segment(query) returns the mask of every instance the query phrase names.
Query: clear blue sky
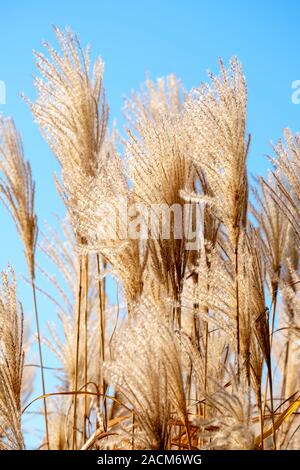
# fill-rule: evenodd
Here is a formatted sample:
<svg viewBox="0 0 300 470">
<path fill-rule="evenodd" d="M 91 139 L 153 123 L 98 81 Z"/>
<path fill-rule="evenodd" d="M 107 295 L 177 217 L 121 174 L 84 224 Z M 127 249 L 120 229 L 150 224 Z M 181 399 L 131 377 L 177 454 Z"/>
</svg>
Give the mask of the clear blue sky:
<svg viewBox="0 0 300 470">
<path fill-rule="evenodd" d="M 58 169 L 57 163 L 40 136 L 29 110 L 17 94 L 23 92 L 32 99 L 35 95 L 31 79 L 35 72 L 32 50 L 41 51 L 41 40 L 54 41 L 51 23 L 61 27 L 69 26 L 77 32 L 83 45 L 91 43 L 93 56 L 100 54 L 105 62 L 105 85 L 112 118 L 116 118 L 120 127 L 123 123 L 121 113 L 123 96 L 138 88 L 143 81 L 147 71 L 154 78 L 167 75 L 172 72 L 181 78 L 187 89 L 205 80 L 207 70 L 217 71 L 217 57 L 222 57 L 225 62 L 233 55 L 237 55 L 243 63 L 249 89 L 248 130 L 253 134 L 248 168 L 254 173 L 265 172 L 268 164 L 264 155 L 270 152 L 269 141 L 278 139 L 284 127 L 288 126 L 295 130 L 300 129 L 300 105 L 291 104 L 292 82 L 300 78 L 299 26 L 300 4 L 299 0 L 239 0 L 150 0 L 75 0 L 13 1 L 5 1 L 0 4 L 0 79 L 6 83 L 7 101 L 5 105 L 0 105 L 0 112 L 14 117 L 17 125 L 23 136 L 26 154 L 32 165 L 34 177 L 37 181 L 37 209 L 41 226 L 44 221 L 53 222 L 53 213 L 64 214 L 56 193 L 52 176 Z M 22 273 L 26 273 L 21 246 L 12 224 L 1 206 L 0 211 L 1 230 L 0 235 L 1 247 L 6 246 L 0 252 L 0 269 L 4 268 L 9 260 L 16 269 L 19 280 L 19 294 L 24 303 L 27 316 L 32 315 L 30 292 L 22 280 Z M 43 299 L 39 298 L 44 329 L 46 320 L 55 321 L 55 312 Z M 53 379 L 47 375 L 48 391 L 53 385 Z M 29 445 L 34 445 L 37 441 L 33 435 L 28 439 Z M 53 364 L 53 359 L 46 354 L 46 364 Z M 32 429 L 29 422 L 26 429 Z"/>
</svg>

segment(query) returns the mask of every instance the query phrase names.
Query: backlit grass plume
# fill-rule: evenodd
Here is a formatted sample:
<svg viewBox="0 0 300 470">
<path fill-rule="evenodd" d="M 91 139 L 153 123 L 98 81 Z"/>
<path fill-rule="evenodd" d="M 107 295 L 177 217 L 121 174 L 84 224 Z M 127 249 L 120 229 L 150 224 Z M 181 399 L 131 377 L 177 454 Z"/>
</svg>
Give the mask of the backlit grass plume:
<svg viewBox="0 0 300 470">
<path fill-rule="evenodd" d="M 188 434 L 188 422 L 180 358 L 176 343 L 176 337 L 168 323 L 168 315 L 161 319 L 159 315 L 164 312 L 157 311 L 155 306 L 148 299 L 144 299 L 137 307 L 125 328 L 121 329 L 112 353 L 112 361 L 106 364 L 106 373 L 108 377 L 133 408 L 134 415 L 140 426 L 142 433 L 137 436 L 138 441 L 142 441 L 142 445 L 155 450 L 170 448 L 172 436 L 171 420 L 180 419 Z"/>
<path fill-rule="evenodd" d="M 16 282 L 14 273 L 10 267 L 6 272 L 2 272 L 1 277 L 0 300 L 0 403 L 0 450 L 23 450 L 25 446 L 21 423 L 22 391 L 22 382 L 24 362 L 23 333 L 23 310 L 16 297 Z"/>
<path fill-rule="evenodd" d="M 0 124 L 0 197 L 8 209 L 14 221 L 20 236 L 23 242 L 26 258 L 31 276 L 34 277 L 34 259 L 37 235 L 37 217 L 34 210 L 35 184 L 32 178 L 32 173 L 30 163 L 24 159 L 23 145 L 19 134 L 12 119 L 0 117 Z"/>
<path fill-rule="evenodd" d="M 3 273 L 0 294 L 0 449 L 24 449 L 27 444 L 25 413 L 39 432 L 37 420 L 30 413 L 33 403 L 43 403 L 45 425 L 39 444 L 41 449 L 78 450 L 201 450 L 205 449 L 276 450 L 300 448 L 299 387 L 300 276 L 299 269 L 300 209 L 300 146 L 298 134 L 285 129 L 283 138 L 274 146 L 270 176 L 255 176 L 250 192 L 247 165 L 250 141 L 247 125 L 247 86 L 241 62 L 233 57 L 228 66 L 220 60 L 218 74 L 209 74 L 209 80 L 189 91 L 174 74 L 153 81 L 148 77 L 139 92 L 132 92 L 125 102 L 125 130 L 118 132 L 116 126 L 111 126 L 103 84 L 103 62 L 99 57 L 92 65 L 89 48 L 83 48 L 75 32 L 54 28 L 59 50 L 45 42 L 46 55 L 35 53 L 38 75 L 34 82 L 37 95 L 29 106 L 43 136 L 60 164 L 61 174 L 54 179 L 66 213 L 66 220 L 42 230 L 37 244 L 38 227 L 35 200 L 41 196 L 35 185 L 30 164 L 25 159 L 21 138 L 11 118 L 0 117 L 0 197 L 12 216 L 23 244 L 30 275 L 38 341 L 39 364 L 24 362 L 23 313 L 16 296 L 16 283 L 12 268 Z M 36 291 L 44 296 L 47 329 L 40 333 Z M 47 350 L 47 373 L 53 376 L 50 390 L 45 388 L 43 355 L 44 346 Z M 34 367 L 40 368 L 42 391 L 28 372 Z M 32 401 L 28 403 L 28 392 L 33 389 Z M 55 367 L 49 366 L 54 355 Z"/>
</svg>

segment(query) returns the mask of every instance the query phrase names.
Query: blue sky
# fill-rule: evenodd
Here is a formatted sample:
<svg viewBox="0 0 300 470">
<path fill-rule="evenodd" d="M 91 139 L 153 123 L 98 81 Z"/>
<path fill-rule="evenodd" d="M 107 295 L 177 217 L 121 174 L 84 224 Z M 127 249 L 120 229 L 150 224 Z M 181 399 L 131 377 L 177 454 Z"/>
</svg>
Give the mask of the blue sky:
<svg viewBox="0 0 300 470">
<path fill-rule="evenodd" d="M 36 206 L 41 227 L 46 220 L 51 224 L 54 220 L 53 213 L 64 214 L 55 190 L 52 174 L 59 170 L 55 159 L 42 139 L 27 107 L 17 94 L 23 92 L 32 99 L 35 95 L 32 80 L 35 71 L 32 50 L 42 51 L 41 41 L 46 39 L 55 43 L 51 25 L 68 26 L 77 32 L 83 45 L 91 44 L 93 58 L 100 53 L 105 63 L 105 86 L 112 119 L 116 119 L 119 127 L 123 125 L 122 113 L 123 97 L 139 87 L 148 71 L 152 78 L 174 73 L 181 78 L 187 89 L 197 85 L 206 79 L 208 69 L 217 72 L 217 59 L 221 56 L 226 64 L 232 55 L 237 55 L 243 64 L 248 84 L 248 129 L 252 136 L 248 165 L 251 173 L 264 173 L 268 165 L 265 155 L 270 153 L 269 140 L 277 141 L 286 125 L 296 131 L 300 129 L 300 106 L 292 103 L 292 82 L 300 77 L 299 29 L 300 3 L 296 0 L 251 1 L 215 0 L 206 1 L 198 0 L 100 0 L 70 1 L 46 0 L 42 2 L 30 0 L 0 3 L 0 80 L 6 83 L 6 105 L 0 105 L 0 113 L 13 116 L 23 137 L 26 156 L 30 160 L 37 185 Z M 27 316 L 32 316 L 30 292 L 22 278 L 26 271 L 21 245 L 11 222 L 0 206 L 0 242 L 5 248 L 0 251 L 0 268 L 4 269 L 8 262 L 13 264 L 19 279 L 19 294 L 24 303 Z M 43 298 L 39 297 L 43 328 L 45 331 L 45 321 L 55 321 L 55 313 Z M 28 439 L 29 446 L 34 446 L 39 437 L 32 434 Z M 54 384 L 51 375 L 47 374 L 48 391 Z M 53 358 L 47 353 L 45 363 L 53 365 Z M 34 423 L 29 422 L 26 427 L 30 431 Z"/>
</svg>

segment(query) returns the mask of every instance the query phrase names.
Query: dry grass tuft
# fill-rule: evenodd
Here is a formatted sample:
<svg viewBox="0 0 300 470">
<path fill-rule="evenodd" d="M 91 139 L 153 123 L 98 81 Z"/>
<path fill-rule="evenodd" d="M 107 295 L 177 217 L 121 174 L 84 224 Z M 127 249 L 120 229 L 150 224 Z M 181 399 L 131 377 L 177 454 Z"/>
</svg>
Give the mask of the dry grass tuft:
<svg viewBox="0 0 300 470">
<path fill-rule="evenodd" d="M 45 432 L 41 446 L 50 449 L 169 449 L 295 449 L 300 447 L 299 399 L 300 277 L 299 269 L 300 211 L 300 142 L 298 134 L 285 129 L 284 138 L 273 147 L 272 170 L 268 178 L 257 177 L 249 194 L 247 164 L 250 137 L 247 133 L 247 86 L 241 63 L 234 57 L 227 68 L 220 60 L 220 74 L 209 76 L 209 82 L 187 92 L 174 74 L 155 82 L 148 78 L 140 91 L 126 100 L 126 137 L 122 138 L 108 127 L 108 107 L 103 86 L 103 62 L 98 58 L 91 68 L 89 49 L 83 50 L 75 33 L 54 28 L 60 51 L 45 43 L 47 55 L 35 53 L 39 75 L 35 80 L 37 99 L 29 105 L 43 135 L 61 166 L 61 177 L 56 177 L 57 188 L 67 211 L 67 221 L 61 223 L 61 232 L 48 228 L 37 243 L 37 218 L 34 205 L 35 189 L 30 164 L 25 160 L 20 136 L 10 118 L 0 120 L 0 197 L 11 214 L 23 243 L 30 274 L 37 330 L 43 396 L 36 396 L 22 411 L 22 402 L 33 383 L 29 373 L 23 383 L 23 313 L 16 297 L 16 283 L 12 269 L 2 273 L 2 288 L 0 292 L 0 449 L 25 449 L 25 439 L 22 432 L 22 415 L 35 401 L 44 400 Z M 57 389 L 45 394 L 42 344 L 54 353 L 59 363 Z M 57 321 L 49 325 L 49 337 L 40 336 L 36 290 L 44 294 L 56 312 Z M 36 262 L 36 246 L 53 264 L 55 275 Z M 36 286 L 36 272 L 43 274 L 44 284 Z M 193 247 L 186 227 L 195 232 Z"/>
</svg>

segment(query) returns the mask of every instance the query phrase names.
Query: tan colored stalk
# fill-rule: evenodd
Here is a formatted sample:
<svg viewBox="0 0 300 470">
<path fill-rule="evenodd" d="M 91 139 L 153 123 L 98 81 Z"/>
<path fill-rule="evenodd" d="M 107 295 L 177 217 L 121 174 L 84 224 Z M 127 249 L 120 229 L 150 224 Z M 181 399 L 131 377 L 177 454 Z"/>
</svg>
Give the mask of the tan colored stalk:
<svg viewBox="0 0 300 470">
<path fill-rule="evenodd" d="M 259 330 L 257 336 L 262 352 L 264 356 L 267 368 L 267 380 L 269 380 L 270 390 L 271 416 L 273 431 L 273 436 L 272 434 L 273 442 L 273 446 L 276 451 L 276 432 L 274 416 L 273 386 L 272 371 L 272 366 L 271 353 L 270 342 L 269 319 L 265 312 L 256 319 L 256 324 L 259 325 Z M 264 398 L 264 414 L 265 416 L 265 411 L 267 396 L 267 386 L 266 388 Z"/>
<path fill-rule="evenodd" d="M 270 352 L 272 349 L 273 337 L 275 321 L 277 304 L 278 287 L 278 283 L 276 283 L 276 285 L 273 290 L 273 295 L 272 306 L 273 304 L 272 313 L 271 327 L 270 342 Z M 264 413 L 265 415 L 266 407 L 266 403 L 268 391 L 269 379 L 269 375 L 267 375 L 265 387 L 264 396 Z"/>
<path fill-rule="evenodd" d="M 79 268 L 78 291 L 77 309 L 76 330 L 76 343 L 75 364 L 75 368 L 74 389 L 75 393 L 74 398 L 73 424 L 72 445 L 72 450 L 77 450 L 77 398 L 79 373 L 79 358 L 80 338 L 81 316 L 82 291 L 83 287 L 82 282 L 82 256 L 79 256 L 78 260 L 79 264 Z"/>
<path fill-rule="evenodd" d="M 239 282 L 238 275 L 239 277 L 238 268 L 238 237 L 237 239 L 235 249 L 235 281 L 236 303 L 236 329 L 237 351 L 237 374 L 238 382 L 240 379 L 240 319 L 239 298 Z"/>
<path fill-rule="evenodd" d="M 88 302 L 89 280 L 89 262 L 88 253 L 84 257 L 84 271 L 85 275 L 84 280 L 85 278 L 84 295 L 84 390 L 87 391 L 88 377 L 88 309 L 89 307 Z M 87 435 L 86 432 L 86 428 L 88 416 L 88 397 L 86 394 L 84 397 L 84 408 L 83 431 L 83 439 L 85 443 Z"/>
<path fill-rule="evenodd" d="M 104 430 L 105 432 L 107 429 L 107 404 L 105 396 L 106 388 L 106 383 L 104 378 L 103 373 L 102 367 L 105 359 L 105 307 L 106 303 L 105 299 L 106 293 L 105 282 L 105 278 L 101 281 L 101 274 L 100 257 L 98 253 L 96 256 L 98 277 L 99 277 L 98 285 L 99 307 L 99 329 L 100 339 L 101 363 L 101 387 L 103 411 L 102 414 Z M 103 269 L 106 269 L 106 261 L 104 261 Z"/>
<path fill-rule="evenodd" d="M 274 415 L 274 401 L 273 396 L 274 398 L 273 391 L 273 385 L 272 372 L 270 372 L 270 389 L 271 407 L 271 411 L 273 432 L 272 436 L 273 440 L 273 447 L 275 451 L 277 449 L 276 438 L 275 418 Z"/>
<path fill-rule="evenodd" d="M 204 371 L 204 392 L 206 397 L 207 391 L 208 371 L 208 344 L 209 338 L 208 323 L 209 322 L 205 321 L 205 352 Z M 206 401 L 205 399 L 204 406 L 204 419 L 206 419 Z"/>
<path fill-rule="evenodd" d="M 40 368 L 40 372 L 42 388 L 42 392 L 45 397 L 45 393 L 46 395 L 45 389 L 44 368 L 43 363 L 43 359 L 41 343 L 41 339 L 39 321 L 38 310 L 37 305 L 36 292 L 35 281 L 33 276 L 31 276 L 31 284 L 33 301 L 35 318 L 37 332 L 38 346 Z M 48 421 L 48 416 L 46 398 L 43 398 L 43 405 L 45 421 L 46 442 L 46 446 L 49 451 L 50 448 L 49 432 Z"/>
<path fill-rule="evenodd" d="M 264 440 L 263 436 L 264 432 L 264 418 L 262 406 L 261 391 L 261 386 L 259 386 L 257 393 L 257 399 L 259 414 L 260 429 L 261 439 L 261 448 L 263 451 L 264 447 Z"/>
</svg>

